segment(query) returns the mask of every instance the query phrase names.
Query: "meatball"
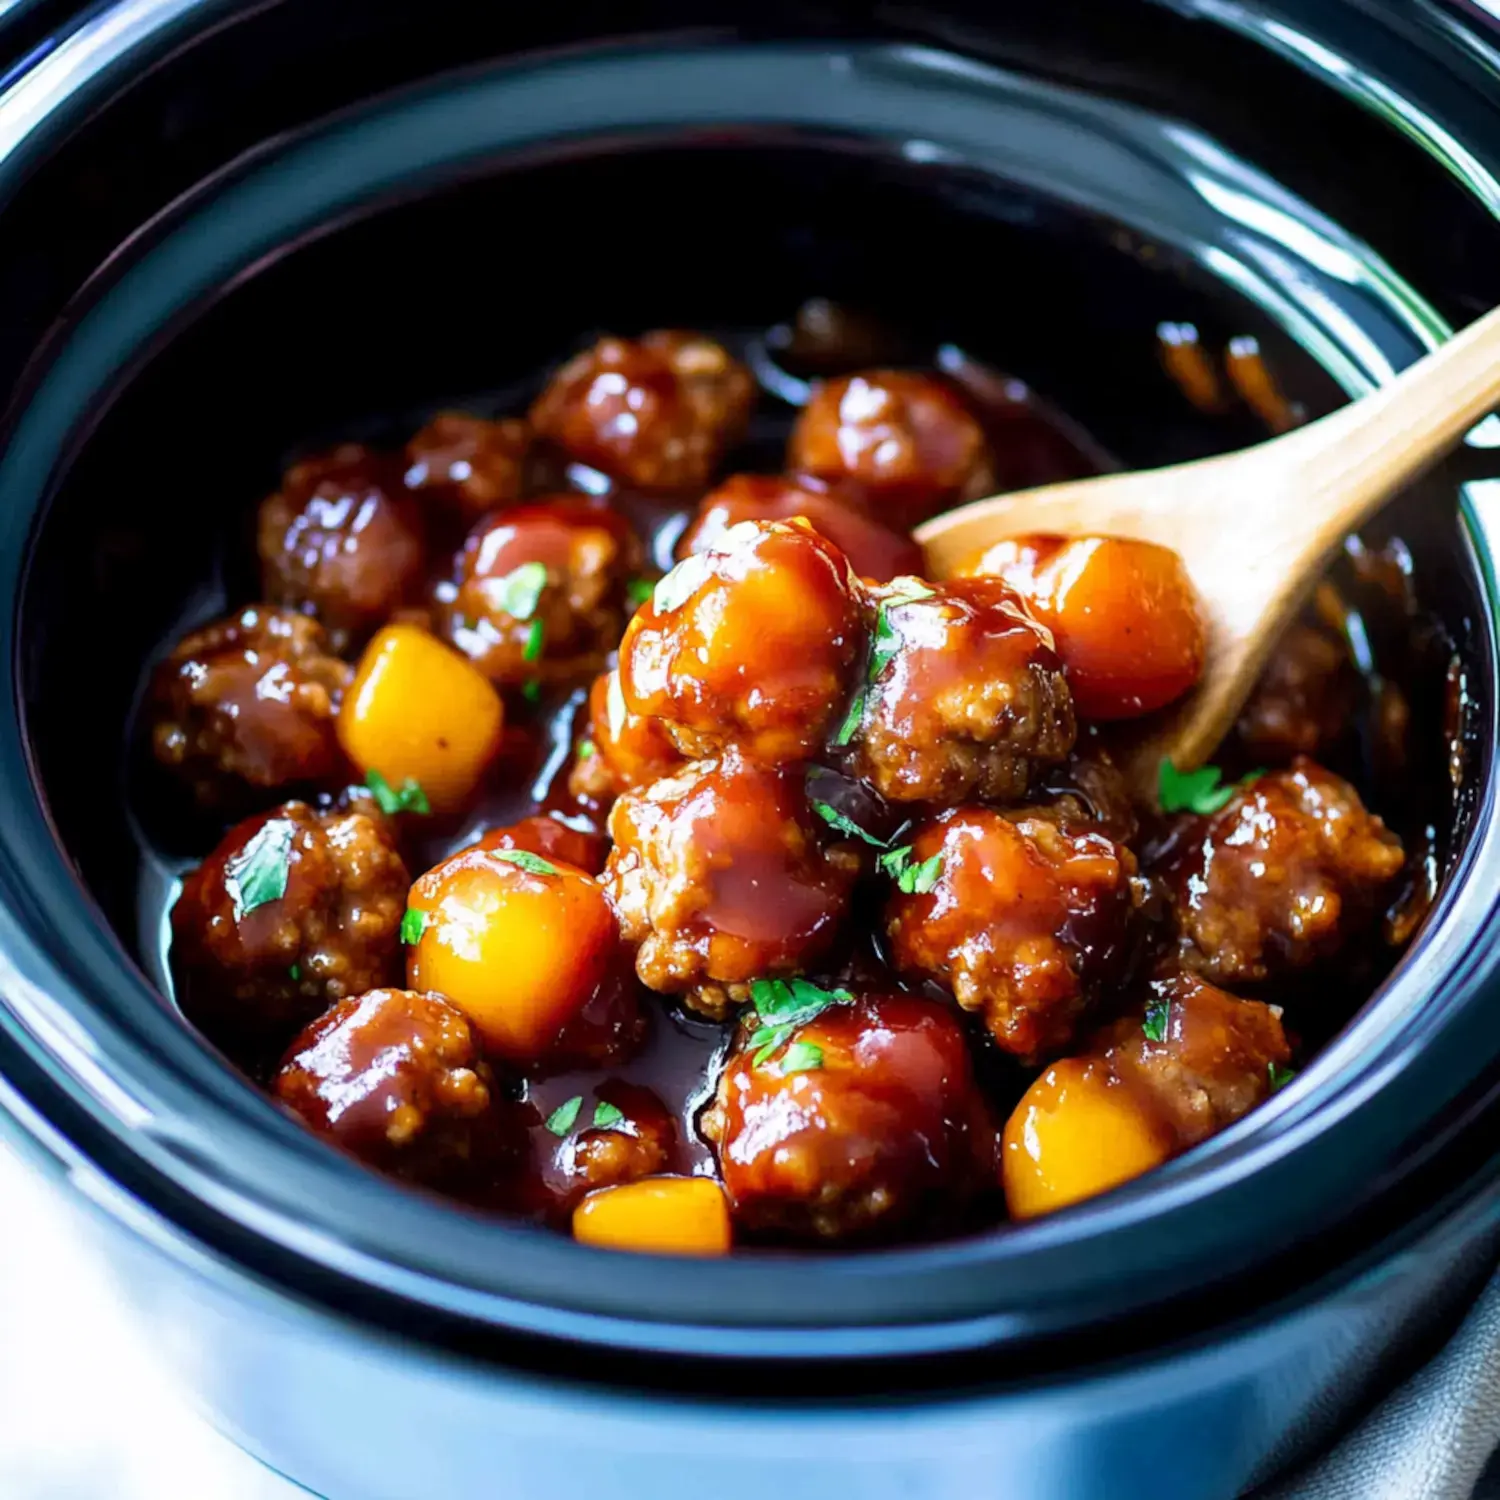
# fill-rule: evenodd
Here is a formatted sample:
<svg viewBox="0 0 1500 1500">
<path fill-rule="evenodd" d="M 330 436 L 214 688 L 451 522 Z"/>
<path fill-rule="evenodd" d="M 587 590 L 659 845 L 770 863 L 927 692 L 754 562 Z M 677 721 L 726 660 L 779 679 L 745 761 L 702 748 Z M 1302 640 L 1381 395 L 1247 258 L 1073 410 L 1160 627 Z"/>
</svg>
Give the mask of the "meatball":
<svg viewBox="0 0 1500 1500">
<path fill-rule="evenodd" d="M 565 496 L 502 511 L 481 522 L 471 533 L 458 557 L 455 596 L 442 607 L 442 629 L 447 638 L 493 681 L 518 685 L 529 681 L 569 679 L 597 671 L 624 629 L 626 585 L 644 564 L 643 548 L 628 522 L 616 512 L 581 496 Z"/>
<path fill-rule="evenodd" d="M 1290 1054 L 1277 1007 L 1237 999 L 1191 975 L 1177 973 L 1154 981 L 1145 1009 L 1104 1029 L 1082 1055 L 1054 1064 L 1033 1083 L 1010 1117 L 1003 1135 L 1003 1177 L 1009 1210 L 1015 1217 L 1029 1217 L 1088 1198 L 1141 1174 L 1218 1132 L 1257 1106 L 1283 1079 Z"/>
<path fill-rule="evenodd" d="M 1316 756 L 1328 754 L 1347 738 L 1358 701 L 1359 681 L 1345 644 L 1327 631 L 1305 622 L 1292 625 L 1277 645 L 1236 725 L 1237 737 L 1247 756 L 1256 762 L 1284 766 L 1298 755 Z"/>
<path fill-rule="evenodd" d="M 1000 1048 L 1029 1060 L 1065 1049 L 1090 1005 L 1120 976 L 1129 958 L 1136 863 L 1130 851 L 1101 832 L 1065 828 L 1057 817 L 1039 809 L 1007 814 L 972 806 L 954 809 L 919 827 L 911 838 L 910 868 L 920 876 L 897 886 L 887 905 L 886 922 L 892 960 L 904 975 L 949 985 L 962 1008 L 979 1013 Z"/>
<path fill-rule="evenodd" d="M 744 524 L 728 531 L 720 544 L 677 565 L 636 613 L 620 647 L 620 680 L 626 706 L 634 712 L 659 719 L 666 735 L 690 758 L 710 756 L 733 744 L 754 758 L 775 762 L 804 759 L 817 752 L 841 709 L 866 637 L 861 604 L 844 555 L 802 521 Z"/>
<path fill-rule="evenodd" d="M 795 425 L 788 448 L 788 470 L 832 482 L 853 481 L 867 497 L 872 513 L 899 530 L 906 530 L 944 508 L 984 496 L 994 488 L 994 456 L 983 430 L 955 389 L 937 376 L 893 370 L 871 370 L 819 384 Z"/>
<path fill-rule="evenodd" d="M 694 333 L 663 330 L 645 334 L 638 342 L 607 336 L 559 370 L 530 410 L 534 430 L 572 457 L 628 484 L 654 491 L 689 491 L 705 487 L 724 452 L 743 434 L 755 395 L 750 372 L 714 341 Z"/>
<path fill-rule="evenodd" d="M 1086 719 L 1107 720 L 1136 717 L 1161 708 L 1192 688 L 1201 676 L 1206 650 L 1206 628 L 1194 589 L 1181 558 L 1171 549 L 1144 541 L 1115 537 L 1033 535 L 999 541 L 962 569 L 963 574 L 999 576 L 1023 598 L 1032 614 L 1051 631 L 1078 713 Z"/>
<path fill-rule="evenodd" d="M 1185 824 L 1158 864 L 1176 919 L 1183 965 L 1218 984 L 1245 984 L 1283 976 L 1336 955 L 1349 938 L 1367 929 L 1378 902 L 1403 866 L 1402 842 L 1377 817 L 1366 810 L 1353 786 L 1305 758 L 1298 758 L 1290 769 L 1262 775 L 1240 789 L 1218 813 Z"/>
<path fill-rule="evenodd" d="M 597 803 L 607 803 L 624 790 L 648 784 L 678 771 L 686 762 L 665 734 L 660 721 L 631 712 L 624 700 L 617 671 L 602 674 L 593 684 L 589 699 L 589 736 L 570 775 L 569 787 L 574 796 Z"/>
<path fill-rule="evenodd" d="M 265 597 L 271 602 L 317 616 L 340 651 L 365 637 L 420 593 L 427 557 L 420 505 L 403 488 L 396 468 L 360 445 L 346 445 L 293 466 L 283 477 L 281 488 L 262 503 L 258 521 L 258 546 Z"/>
<path fill-rule="evenodd" d="M 607 851 L 606 842 L 600 835 L 574 829 L 550 815 L 532 815 L 513 824 L 488 830 L 470 847 L 486 850 L 520 850 L 529 852 L 548 860 L 572 865 L 591 875 L 598 875 L 603 868 Z"/>
<path fill-rule="evenodd" d="M 951 1220 L 994 1171 L 994 1135 L 973 1075 L 964 1032 L 950 1009 L 936 1002 L 906 994 L 845 996 L 798 1025 L 783 1026 L 763 1042 L 769 1019 L 761 1014 L 762 1030 L 746 1031 L 729 1059 L 701 1128 L 714 1146 L 736 1223 L 751 1230 L 810 1240 L 854 1240 L 881 1237 L 923 1222 Z"/>
<path fill-rule="evenodd" d="M 800 516 L 843 552 L 856 574 L 881 582 L 923 570 L 923 554 L 917 543 L 869 516 L 854 499 L 809 476 L 795 479 L 741 473 L 727 479 L 701 501 L 694 520 L 677 547 L 679 559 L 720 546 L 730 528 L 747 521 L 781 521 Z"/>
<path fill-rule="evenodd" d="M 1062 764 L 1075 744 L 1076 728 L 1072 699 L 1051 640 L 1002 581 L 990 578 L 974 578 L 937 586 L 903 578 L 872 592 L 878 609 L 866 685 L 858 691 L 834 742 L 849 745 L 851 769 L 890 801 L 955 803 L 970 797 L 1012 802 L 1025 794 L 1034 764 Z"/>
<path fill-rule="evenodd" d="M 271 1092 L 309 1128 L 371 1166 L 401 1179 L 450 1192 L 473 1193 L 484 1188 L 516 1148 L 512 1125 L 501 1109 L 494 1084 L 465 1017 L 439 996 L 398 989 L 379 989 L 340 1001 L 298 1036 L 271 1082 Z"/>
<path fill-rule="evenodd" d="M 325 632 L 312 619 L 254 604 L 239 613 L 189 633 L 157 668 L 149 691 L 147 708 L 154 757 L 191 787 L 199 803 L 209 807 L 242 800 L 247 791 L 264 792 L 336 778 L 344 764 L 336 733 L 337 715 L 353 669 L 330 653 Z"/>
<path fill-rule="evenodd" d="M 236 825 L 201 865 L 187 876 L 172 912 L 172 961 L 183 1013 L 225 1052 L 252 1072 L 279 1055 L 295 1033 L 332 1003 L 393 983 L 400 973 L 400 931 L 410 878 L 385 820 L 364 810 L 319 810 L 295 800 Z"/>
<path fill-rule="evenodd" d="M 569 1097 L 550 1113 L 545 1130 L 540 1136 L 539 1184 L 548 1215 L 566 1217 L 587 1193 L 669 1171 L 677 1146 L 677 1123 L 656 1094 L 646 1087 L 611 1078 L 588 1094 Z"/>
<path fill-rule="evenodd" d="M 453 855 L 425 873 L 411 889 L 404 930 L 409 947 L 407 970 L 409 986 L 441 993 L 467 1016 L 488 1053 L 535 1072 L 575 1065 L 607 1065 L 625 1059 L 641 1040 L 645 1025 L 628 956 L 600 884 L 578 867 L 522 849 L 472 848 Z"/>
<path fill-rule="evenodd" d="M 461 413 L 447 412 L 438 414 L 411 438 L 405 449 L 405 486 L 425 499 L 434 501 L 449 515 L 468 527 L 492 509 L 517 502 L 524 491 L 526 459 L 532 436 L 526 422 L 512 418 L 492 421 Z"/>
<path fill-rule="evenodd" d="M 643 983 L 660 992 L 682 994 L 690 1007 L 716 1018 L 749 996 L 749 982 L 758 977 L 798 974 L 828 952 L 846 915 L 860 857 L 846 845 L 826 848 L 819 837 L 828 830 L 809 813 L 802 767 L 769 767 L 731 753 L 720 760 L 696 762 L 646 788 L 625 793 L 613 806 L 609 828 L 614 844 L 602 879 L 626 942 L 637 945 L 636 970 Z"/>
</svg>

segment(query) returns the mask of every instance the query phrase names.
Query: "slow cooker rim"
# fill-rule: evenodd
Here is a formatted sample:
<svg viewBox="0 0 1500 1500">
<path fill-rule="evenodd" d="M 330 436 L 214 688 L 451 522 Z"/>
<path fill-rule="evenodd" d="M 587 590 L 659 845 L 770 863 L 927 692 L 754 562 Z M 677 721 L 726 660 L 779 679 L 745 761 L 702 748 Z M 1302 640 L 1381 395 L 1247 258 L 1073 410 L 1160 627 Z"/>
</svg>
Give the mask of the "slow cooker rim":
<svg viewBox="0 0 1500 1500">
<path fill-rule="evenodd" d="M 1078 1226 L 1093 1223 L 1097 1234 L 1111 1233 L 1139 1221 L 1141 1200 L 1149 1200 L 1153 1222 L 1161 1224 L 1155 1213 L 1162 1198 L 1175 1195 L 1180 1208 L 1184 1199 L 1192 1197 L 1192 1184 L 1202 1184 L 1211 1166 L 1228 1167 L 1235 1151 L 1245 1147 L 1247 1138 L 1260 1135 L 1259 1131 L 1240 1131 L 1220 1141 L 1217 1148 L 1171 1169 L 1150 1183 L 1123 1191 L 1112 1200 L 1027 1230 L 1010 1230 L 1004 1238 L 1013 1247 L 1024 1239 L 1042 1258 L 1054 1254 L 1060 1240 L 1076 1240 Z M 991 1259 L 992 1246 L 981 1252 L 968 1245 L 897 1251 L 856 1258 L 835 1257 L 822 1262 L 823 1270 L 847 1277 L 884 1268 L 897 1278 L 906 1270 L 926 1269 L 944 1279 L 972 1258 Z M 9 960 L 13 976 L 35 1001 L 44 999 L 44 986 L 39 986 L 36 974 L 53 984 L 71 985 L 73 954 L 50 953 L 31 936 L 16 928 L 14 905 L 4 913 L 7 952 L 21 958 Z M 326 1168 L 339 1168 L 360 1189 L 379 1188 L 377 1193 L 360 1192 L 354 1196 L 369 1198 L 372 1205 L 385 1197 L 395 1201 L 386 1207 L 419 1203 L 408 1195 L 368 1177 L 317 1146 L 265 1106 L 264 1133 L 279 1135 L 281 1147 L 293 1147 Z M 721 1265 L 673 1267 L 673 1276 L 695 1281 L 706 1275 L 716 1288 L 711 1301 L 728 1300 L 733 1306 L 735 1279 L 742 1268 L 785 1264 L 786 1256 L 749 1257 Z M 549 1257 L 584 1257 L 573 1263 L 585 1271 L 600 1264 L 597 1254 L 549 1236 L 536 1235 L 536 1248 Z M 1476 821 L 1476 840 L 1481 827 L 1491 830 L 1494 820 L 1493 791 L 1487 776 L 1482 809 Z M 1471 516 L 1472 539 L 1477 553 L 1488 561 L 1492 551 L 1486 530 Z M 1309 1111 L 1291 1108 L 1298 1103 L 1295 1090 L 1277 1107 L 1276 1118 L 1290 1121 L 1294 1116 L 1305 1121 Z M 1459 898 L 1473 872 L 1456 872 L 1445 900 L 1449 909 Z M 488 1221 L 483 1224 L 484 1235 L 528 1236 L 530 1231 Z M 194 8 L 162 0 L 161 10 L 180 24 Z M 56 1060 L 63 1058 L 72 1043 L 54 1033 L 50 1046 Z M 97 1059 L 87 1057 L 87 1050 L 68 1059 L 75 1068 L 88 1069 Z M 1494 582 L 1492 569 L 1486 569 L 1486 586 L 1490 589 L 1491 617 L 1487 623 L 1493 627 Z M 164 1085 L 180 1083 L 180 1078 L 159 1080 L 161 1098 L 170 1097 L 177 1089 Z M 424 1213 L 436 1212 L 467 1220 L 458 1211 L 421 1205 Z M 236 1129 L 245 1122 L 237 1106 L 228 1112 L 228 1119 Z M 41 1010 L 32 1005 L 29 1018 L 33 1025 L 45 1026 Z M 819 1291 L 809 1288 L 811 1295 L 797 1300 L 816 1307 Z M 154 1070 L 154 1060 L 141 1057 L 147 1076 Z M 798 1259 L 804 1277 L 815 1262 Z M 134 997 L 143 1004 L 151 1004 L 149 992 Z M 18 1019 L 13 1011 L 5 1017 L 8 1024 Z M 618 1259 L 610 1260 L 610 1268 L 619 1270 Z M 27 1039 L 34 1044 L 38 1038 L 34 1031 Z M 138 12 L 148 7 L 137 5 L 130 8 Z M 825 1280 L 822 1276 L 811 1276 L 808 1280 Z M 33 973 L 17 972 L 23 967 Z M 1474 844 L 1467 853 L 1473 856 Z"/>
</svg>

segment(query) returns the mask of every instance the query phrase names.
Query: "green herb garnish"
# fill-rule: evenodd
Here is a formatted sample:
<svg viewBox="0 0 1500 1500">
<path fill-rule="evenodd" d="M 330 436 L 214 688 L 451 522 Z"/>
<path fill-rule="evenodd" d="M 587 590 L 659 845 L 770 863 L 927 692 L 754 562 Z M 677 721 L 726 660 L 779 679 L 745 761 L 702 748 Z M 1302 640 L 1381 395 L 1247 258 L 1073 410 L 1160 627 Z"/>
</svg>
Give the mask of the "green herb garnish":
<svg viewBox="0 0 1500 1500">
<path fill-rule="evenodd" d="M 593 1127 L 603 1129 L 611 1128 L 619 1124 L 624 1118 L 624 1113 L 616 1106 L 605 1101 L 601 1101 L 596 1104 L 592 1122 Z"/>
<path fill-rule="evenodd" d="M 671 613 L 686 603 L 712 576 L 711 561 L 708 554 L 691 554 L 653 585 L 651 597 L 655 612 L 660 615 Z"/>
<path fill-rule="evenodd" d="M 786 1048 L 779 1065 L 779 1072 L 784 1075 L 820 1069 L 823 1064 L 823 1050 L 816 1045 L 803 1042 L 793 1042 Z"/>
<path fill-rule="evenodd" d="M 1222 809 L 1233 797 L 1237 786 L 1221 784 L 1221 771 L 1215 766 L 1205 766 L 1193 771 L 1179 772 L 1165 756 L 1160 763 L 1158 795 L 1162 811 L 1166 813 L 1189 811 L 1201 815 L 1210 815 Z"/>
<path fill-rule="evenodd" d="M 419 942 L 425 930 L 428 919 L 428 913 L 421 909 L 407 908 L 401 923 L 400 934 L 402 942 L 409 946 Z"/>
<path fill-rule="evenodd" d="M 530 873 L 542 875 L 556 875 L 560 873 L 555 865 L 528 850 L 491 850 L 492 858 L 511 863 Z"/>
<path fill-rule="evenodd" d="M 541 695 L 541 683 L 533 678 L 522 685 L 521 692 L 524 699 L 533 704 L 539 702 Z"/>
<path fill-rule="evenodd" d="M 545 640 L 545 624 L 540 618 L 535 617 L 531 619 L 526 640 L 522 652 L 522 659 L 527 662 L 533 662 L 541 658 Z"/>
<path fill-rule="evenodd" d="M 592 739 L 585 738 L 577 745 L 577 755 L 580 760 L 593 757 L 598 754 L 597 747 Z"/>
<path fill-rule="evenodd" d="M 868 695 L 868 686 L 876 682 L 900 650 L 901 636 L 892 623 L 888 613 L 890 609 L 931 597 L 935 591 L 918 579 L 906 579 L 905 586 L 880 603 L 877 610 L 870 656 L 865 676 L 865 682 L 856 693 L 833 740 L 834 746 L 843 747 L 849 744 L 863 719 Z"/>
<path fill-rule="evenodd" d="M 429 800 L 420 784 L 413 777 L 406 778 L 399 789 L 394 787 L 379 771 L 372 768 L 367 774 L 365 783 L 383 813 L 390 815 L 408 812 L 424 816 L 431 814 Z"/>
<path fill-rule="evenodd" d="M 865 712 L 867 689 L 862 685 L 857 691 L 841 724 L 833 739 L 833 744 L 838 747 L 847 746 L 860 726 Z"/>
<path fill-rule="evenodd" d="M 751 986 L 751 998 L 761 1024 L 751 1035 L 747 1044 L 756 1050 L 752 1059 L 753 1066 L 761 1066 L 792 1037 L 793 1033 L 833 1004 L 853 1002 L 854 996 L 846 989 L 824 990 L 802 978 L 787 980 L 755 980 Z"/>
<path fill-rule="evenodd" d="M 539 561 L 531 561 L 523 564 L 487 586 L 486 592 L 492 595 L 494 607 L 518 620 L 532 619 L 548 579 L 547 565 Z"/>
<path fill-rule="evenodd" d="M 545 1121 L 545 1128 L 556 1136 L 565 1137 L 573 1127 L 578 1117 L 583 1102 L 581 1096 L 573 1096 L 552 1112 Z"/>
<path fill-rule="evenodd" d="M 1268 1064 L 1268 1078 L 1270 1090 L 1273 1094 L 1289 1084 L 1296 1075 L 1295 1070 L 1281 1066 L 1273 1061 Z"/>
<path fill-rule="evenodd" d="M 632 610 L 637 609 L 653 596 L 657 581 L 642 576 L 629 580 L 626 587 L 626 600 Z"/>
<path fill-rule="evenodd" d="M 859 839 L 877 848 L 886 848 L 885 841 L 867 832 L 852 819 L 824 801 L 812 798 L 810 804 L 815 813 L 827 823 L 838 831 Z"/>
<path fill-rule="evenodd" d="M 1156 999 L 1147 1004 L 1142 1022 L 1142 1033 L 1150 1041 L 1160 1043 L 1165 1041 L 1170 1017 L 1171 1003 L 1169 999 Z"/>
<path fill-rule="evenodd" d="M 261 906 L 280 899 L 286 892 L 294 826 L 288 819 L 278 818 L 266 822 L 227 865 L 225 883 L 231 898 L 235 920 L 241 919 Z"/>
<path fill-rule="evenodd" d="M 943 868 L 943 856 L 939 853 L 920 863 L 909 865 L 897 876 L 898 889 L 904 893 L 920 895 L 930 893 L 941 876 Z"/>
<path fill-rule="evenodd" d="M 302 975 L 302 970 L 300 964 L 294 963 L 288 969 L 289 978 L 295 983 L 300 982 Z"/>
</svg>

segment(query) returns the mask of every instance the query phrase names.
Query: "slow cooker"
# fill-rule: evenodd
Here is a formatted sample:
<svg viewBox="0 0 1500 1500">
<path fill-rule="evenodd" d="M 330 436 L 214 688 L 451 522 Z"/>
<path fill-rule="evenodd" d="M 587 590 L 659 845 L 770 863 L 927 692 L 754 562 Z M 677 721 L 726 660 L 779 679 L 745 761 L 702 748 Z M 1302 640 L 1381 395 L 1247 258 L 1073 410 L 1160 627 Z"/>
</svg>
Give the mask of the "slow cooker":
<svg viewBox="0 0 1500 1500">
<path fill-rule="evenodd" d="M 1053 1218 L 950 1243 L 847 1255 L 756 1252 L 704 1264 L 608 1254 L 432 1201 L 377 1179 L 300 1132 L 188 1030 L 159 990 L 160 934 L 139 923 L 142 866 L 123 790 L 127 721 L 146 651 L 211 569 L 210 540 L 253 499 L 253 473 L 293 437 L 510 380 L 567 327 L 769 320 L 815 293 L 899 307 L 1005 357 L 1131 467 L 1162 463 L 1252 440 L 1235 418 L 1167 408 L 1149 331 L 1169 317 L 1258 339 L 1311 412 L 1374 387 L 1500 296 L 1500 13 L 1478 0 L 1052 0 L 1046 3 L 787 3 L 514 8 L 402 0 L 119 0 L 77 15 L 42 0 L 0 8 L 0 375 L 9 398 L 0 457 L 0 590 L 5 602 L 0 754 L 0 1101 L 10 1136 L 65 1187 L 151 1332 L 218 1424 L 261 1459 L 319 1494 L 361 1500 L 498 1495 L 959 1497 L 1229 1500 L 1322 1445 L 1450 1329 L 1500 1245 L 1500 848 L 1494 768 L 1500 439 L 1488 424 L 1388 520 L 1412 548 L 1418 591 L 1457 649 L 1455 783 L 1436 837 L 1442 888 L 1416 943 L 1368 1006 L 1275 1103 L 1150 1179 Z"/>
</svg>

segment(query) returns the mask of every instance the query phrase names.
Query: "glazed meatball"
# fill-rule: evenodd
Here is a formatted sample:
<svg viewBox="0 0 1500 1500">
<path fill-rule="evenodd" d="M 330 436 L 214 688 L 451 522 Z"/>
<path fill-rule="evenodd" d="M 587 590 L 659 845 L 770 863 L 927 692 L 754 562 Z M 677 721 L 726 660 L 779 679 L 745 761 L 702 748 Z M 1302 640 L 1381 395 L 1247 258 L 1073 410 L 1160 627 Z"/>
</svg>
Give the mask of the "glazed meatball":
<svg viewBox="0 0 1500 1500">
<path fill-rule="evenodd" d="M 1039 809 L 1008 814 L 971 806 L 952 810 L 919 827 L 911 839 L 911 868 L 931 872 L 892 892 L 885 916 L 892 960 L 903 974 L 948 985 L 962 1008 L 979 1013 L 991 1035 L 1003 1050 L 1033 1061 L 1066 1048 L 1091 1004 L 1119 977 L 1127 961 L 1135 897 L 1135 859 L 1129 850 L 1097 831 L 1064 830 L 1057 817 Z"/>
<path fill-rule="evenodd" d="M 422 876 L 411 889 L 404 935 L 409 944 L 406 976 L 411 987 L 441 993 L 467 1016 L 487 1053 L 535 1073 L 581 1065 L 610 1065 L 628 1058 L 643 1037 L 645 1026 L 630 962 L 600 882 L 570 863 L 522 849 L 470 848 L 446 859 Z"/>
<path fill-rule="evenodd" d="M 611 802 L 621 791 L 648 784 L 678 771 L 686 762 L 665 734 L 659 721 L 632 712 L 625 703 L 617 670 L 600 675 L 591 689 L 589 701 L 589 736 L 570 775 L 569 786 L 574 796 L 600 804 Z"/>
<path fill-rule="evenodd" d="M 974 578 L 937 586 L 906 578 L 872 591 L 878 610 L 865 687 L 858 691 L 834 743 L 848 743 L 852 769 L 889 801 L 955 803 L 971 797 L 1010 802 L 1025 795 L 1033 766 L 1065 762 L 1077 736 L 1074 709 L 1061 664 L 1049 638 L 1004 583 L 994 578 Z"/>
<path fill-rule="evenodd" d="M 748 997 L 748 982 L 758 977 L 800 973 L 828 952 L 846 915 L 860 858 L 847 846 L 825 847 L 819 834 L 829 830 L 809 813 L 802 767 L 769 767 L 731 753 L 720 760 L 696 762 L 646 788 L 626 793 L 614 805 L 609 824 L 613 844 L 603 881 L 626 942 L 637 945 L 636 972 L 651 990 L 682 995 L 692 1008 L 717 1018 Z"/>
<path fill-rule="evenodd" d="M 855 573 L 880 582 L 923 570 L 922 549 L 907 535 L 893 530 L 868 515 L 852 498 L 811 477 L 795 479 L 742 473 L 728 478 L 701 501 L 693 522 L 677 546 L 678 559 L 721 546 L 728 530 L 745 521 L 783 521 L 800 516 L 843 552 Z"/>
<path fill-rule="evenodd" d="M 574 866 L 592 875 L 602 872 L 607 851 L 606 842 L 600 835 L 575 829 L 548 815 L 532 815 L 510 825 L 487 830 L 471 847 L 484 850 L 522 850 L 546 859 Z"/>
<path fill-rule="evenodd" d="M 1289 1076 L 1283 1069 L 1290 1055 L 1277 1007 L 1235 998 L 1191 975 L 1177 973 L 1154 981 L 1144 1009 L 1107 1027 L 1081 1055 L 1053 1065 L 1034 1082 L 1008 1120 L 1003 1137 L 1003 1176 L 1009 1209 L 1017 1217 L 1028 1217 L 1087 1198 L 1139 1175 L 1215 1134 L 1250 1111 Z"/>
<path fill-rule="evenodd" d="M 994 458 L 982 428 L 954 388 L 937 376 L 890 370 L 871 370 L 818 384 L 792 431 L 788 452 L 788 470 L 832 482 L 853 481 L 867 497 L 872 513 L 899 530 L 906 530 L 946 507 L 984 496 L 994 488 Z"/>
<path fill-rule="evenodd" d="M 778 1041 L 756 1043 L 761 1032 L 746 1030 L 724 1069 L 714 1103 L 701 1121 L 705 1136 L 713 1143 L 736 1223 L 750 1230 L 822 1241 L 877 1238 L 920 1223 L 949 1222 L 995 1169 L 993 1132 L 974 1079 L 963 1030 L 950 1010 L 939 1003 L 907 994 L 888 994 L 838 1000 L 803 1024 L 783 1030 Z"/>
<path fill-rule="evenodd" d="M 147 708 L 154 759 L 183 780 L 203 806 L 231 805 L 254 793 L 322 782 L 338 776 L 344 764 L 336 733 L 337 715 L 353 669 L 330 653 L 326 634 L 313 619 L 254 604 L 237 614 L 189 633 L 157 668 L 150 688 Z"/>
<path fill-rule="evenodd" d="M 1403 866 L 1402 842 L 1365 808 L 1353 786 L 1305 758 L 1298 758 L 1290 769 L 1263 775 L 1239 789 L 1223 809 L 1207 819 L 1195 819 L 1179 830 L 1159 866 L 1175 914 L 1183 965 L 1218 984 L 1245 984 L 1285 975 L 1336 955 L 1350 937 L 1367 929 L 1379 900 Z"/>
<path fill-rule="evenodd" d="M 546 1129 L 538 1138 L 540 1148 L 539 1185 L 547 1213 L 566 1217 L 586 1193 L 669 1171 L 677 1144 L 676 1122 L 656 1094 L 643 1086 L 612 1078 L 585 1094 L 572 1096 L 549 1115 Z"/>
<path fill-rule="evenodd" d="M 620 677 L 625 703 L 633 712 L 658 719 L 666 735 L 689 757 L 706 757 L 734 744 L 753 758 L 776 762 L 805 759 L 817 751 L 842 709 L 866 635 L 861 605 L 844 555 L 801 520 L 776 523 L 745 523 L 727 532 L 720 544 L 677 565 L 635 615 L 620 648 Z"/>
<path fill-rule="evenodd" d="M 532 436 L 526 422 L 512 418 L 492 421 L 461 413 L 447 412 L 437 415 L 412 437 L 406 446 L 404 483 L 425 500 L 433 501 L 456 520 L 469 527 L 491 510 L 517 502 L 524 492 L 526 459 Z"/>
<path fill-rule="evenodd" d="M 478 524 L 459 554 L 453 598 L 443 604 L 442 623 L 444 635 L 493 681 L 517 685 L 534 680 L 565 680 L 597 671 L 624 629 L 626 584 L 644 565 L 640 541 L 622 515 L 584 497 L 564 496 L 499 512 Z"/>
<path fill-rule="evenodd" d="M 637 342 L 608 336 L 569 362 L 556 374 L 531 409 L 530 418 L 535 431 L 571 457 L 630 485 L 653 491 L 689 491 L 705 487 L 724 452 L 743 434 L 755 393 L 751 374 L 720 345 L 698 334 L 665 330 L 648 333 Z"/>
<path fill-rule="evenodd" d="M 340 1001 L 298 1035 L 270 1086 L 272 1094 L 314 1131 L 374 1168 L 411 1182 L 459 1194 L 481 1189 L 515 1149 L 514 1135 L 502 1110 L 487 1066 L 479 1056 L 468 1020 L 439 996 L 398 989 L 379 989 Z"/>
<path fill-rule="evenodd" d="M 1359 680 L 1345 644 L 1326 630 L 1308 623 L 1296 623 L 1281 638 L 1237 724 L 1237 737 L 1247 756 L 1257 763 L 1288 765 L 1297 755 L 1324 756 L 1347 738 L 1358 701 Z"/>
<path fill-rule="evenodd" d="M 236 1061 L 252 1071 L 281 1052 L 298 1029 L 334 1002 L 392 983 L 400 974 L 400 930 L 410 878 L 385 820 L 364 810 L 319 810 L 296 800 L 239 823 L 186 879 L 172 913 L 172 961 L 182 1007 L 189 1019 Z"/>
<path fill-rule="evenodd" d="M 318 617 L 340 652 L 365 637 L 420 593 L 427 556 L 420 505 L 404 490 L 395 467 L 360 445 L 346 445 L 293 466 L 283 477 L 281 488 L 262 503 L 258 523 L 258 545 L 265 597 L 275 603 Z"/>
</svg>

